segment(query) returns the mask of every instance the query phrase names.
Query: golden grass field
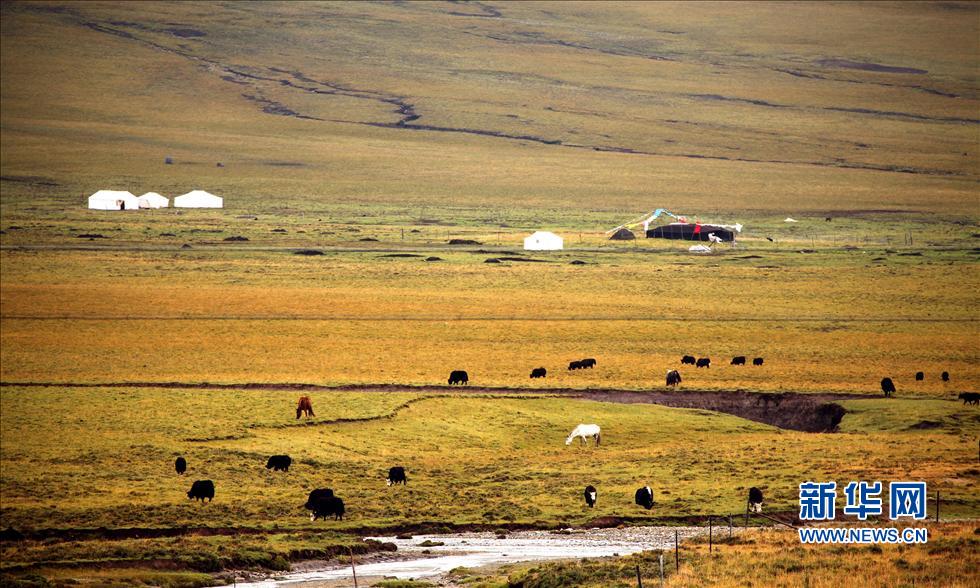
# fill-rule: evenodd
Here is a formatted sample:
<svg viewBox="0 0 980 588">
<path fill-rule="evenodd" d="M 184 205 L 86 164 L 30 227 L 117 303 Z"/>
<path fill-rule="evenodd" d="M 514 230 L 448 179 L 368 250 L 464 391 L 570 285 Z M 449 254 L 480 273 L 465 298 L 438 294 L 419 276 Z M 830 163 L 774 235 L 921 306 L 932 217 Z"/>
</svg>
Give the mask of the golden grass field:
<svg viewBox="0 0 980 588">
<path fill-rule="evenodd" d="M 669 577 L 668 585 L 891 585 L 973 585 L 979 573 L 976 552 L 978 411 L 955 398 L 980 386 L 978 235 L 980 6 L 972 3 L 385 3 L 4 2 L 0 15 L 0 525 L 36 534 L 27 541 L 0 543 L 0 584 L 200 586 L 232 579 L 223 569 L 283 570 L 303 559 L 330 559 L 370 528 L 583 524 L 600 514 L 651 523 L 740 511 L 748 486 L 762 486 L 772 511 L 793 512 L 799 483 L 808 479 L 921 479 L 944 495 L 944 514 L 964 521 L 931 526 L 935 542 L 902 550 L 804 548 L 780 531 L 750 532 L 713 556 L 691 543 L 692 565 Z M 715 412 L 548 396 L 548 388 L 661 390 L 665 373 L 687 354 L 713 359 L 710 370 L 683 369 L 682 391 L 859 393 L 834 435 L 789 431 Z M 608 242 L 605 231 L 658 207 L 707 221 L 746 224 L 737 246 L 694 257 L 683 242 Z M 445 581 L 488 586 L 631 586 L 630 565 L 652 561 L 650 553 L 622 560 L 536 566 Z M 92 211 L 86 196 L 102 188 L 177 195 L 199 187 L 225 197 L 222 210 Z M 346 521 L 310 523 L 300 505 L 312 487 L 334 487 L 349 505 Z M 316 390 L 312 424 L 293 419 L 297 391 L 246 389 L 248 383 L 364 386 L 358 391 Z M 378 391 L 377 385 L 440 386 L 454 369 L 466 369 L 472 386 L 518 389 L 515 394 Z M 521 251 L 523 237 L 538 228 L 563 234 L 566 250 L 530 255 Z M 605 429 L 601 450 L 562 445 L 571 426 L 596 421 Z M 191 504 L 184 493 L 198 477 L 217 481 L 214 504 Z M 161 537 L 71 536 L 99 528 L 158 528 Z M 631 504 L 632 491 L 648 482 L 659 503 L 650 514 Z M 408 488 L 385 488 L 384 473 L 397 462 L 410 470 Z M 598 485 L 602 498 L 594 512 L 585 512 L 578 495 L 586 482 Z M 267 473 L 264 459 L 277 452 L 293 455 L 289 474 Z M 897 399 L 882 399 L 879 381 L 887 375 L 898 385 Z M 734 355 L 766 358 L 764 367 L 728 365 Z M 567 363 L 597 357 L 597 369 L 568 372 Z M 192 464 L 184 479 L 171 470 L 178 453 Z M 227 390 L 180 387 L 204 382 L 232 385 Z M 550 261 L 484 263 L 500 256 Z M 537 366 L 548 367 L 547 380 L 527 379 Z M 176 387 L 97 386 L 168 382 Z M 476 239 L 477 245 L 449 246 L 452 238 Z M 182 527 L 224 530 L 174 535 Z"/>
</svg>

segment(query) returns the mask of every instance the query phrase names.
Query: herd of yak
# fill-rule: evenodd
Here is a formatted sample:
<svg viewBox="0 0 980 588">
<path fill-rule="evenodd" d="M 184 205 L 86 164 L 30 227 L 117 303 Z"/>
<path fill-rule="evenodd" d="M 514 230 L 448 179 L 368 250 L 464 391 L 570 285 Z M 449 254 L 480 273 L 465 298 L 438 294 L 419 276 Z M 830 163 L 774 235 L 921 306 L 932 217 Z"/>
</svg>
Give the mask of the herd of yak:
<svg viewBox="0 0 980 588">
<path fill-rule="evenodd" d="M 334 495 L 334 491 L 329 488 L 318 488 L 310 492 L 304 508 L 311 511 L 311 521 L 332 517 L 336 520 L 342 520 L 345 512 L 345 506 L 342 499 Z M 215 486 L 213 480 L 196 480 L 187 494 L 189 499 L 211 502 L 215 495 Z M 647 485 L 636 490 L 634 497 L 634 503 L 648 510 L 654 508 L 653 490 Z M 267 460 L 266 468 L 275 471 L 288 471 L 292 461 L 290 457 L 285 455 L 274 455 Z M 761 512 L 763 500 L 762 491 L 756 487 L 751 487 L 748 494 L 747 511 Z M 403 466 L 395 466 L 388 469 L 387 486 L 399 484 L 407 485 L 407 476 Z M 597 502 L 598 492 L 594 485 L 587 485 L 584 491 L 585 504 L 592 509 Z M 185 457 L 178 457 L 175 462 L 176 472 L 181 475 L 187 471 L 187 463 Z M 299 401 L 309 403 L 309 397 L 304 396 Z"/>
<path fill-rule="evenodd" d="M 328 488 L 319 488 L 311 491 L 304 507 L 311 512 L 311 521 L 332 517 L 336 520 L 342 520 L 345 512 L 344 501 Z M 213 501 L 215 493 L 215 486 L 213 480 L 196 480 L 187 494 L 189 499 Z M 636 504 L 648 510 L 653 507 L 653 492 L 648 485 L 636 490 L 634 498 Z M 275 471 L 288 471 L 292 461 L 288 455 L 275 455 L 268 458 L 266 468 Z M 748 493 L 747 510 L 760 513 L 763 500 L 762 490 L 753 486 Z M 389 469 L 387 484 L 408 484 L 404 467 L 396 466 Z M 309 396 L 301 396 L 296 411 L 296 418 L 315 416 Z M 567 370 L 591 369 L 598 365 L 594 357 L 570 362 Z M 680 361 L 685 365 L 694 365 L 698 368 L 710 368 L 710 358 L 696 358 L 685 354 Z M 449 385 L 466 385 L 469 380 L 467 372 L 462 370 L 454 370 L 449 377 Z M 594 507 L 597 500 L 597 489 L 589 484 L 583 493 L 588 507 Z M 892 378 L 886 377 L 881 382 L 882 390 L 887 398 L 897 391 Z M 678 370 L 668 370 L 665 384 L 670 387 L 675 386 L 682 381 Z M 980 393 L 964 393 L 958 396 L 966 404 L 980 405 Z M 183 474 L 187 471 L 187 463 L 184 457 L 177 457 L 175 464 L 176 473 Z M 547 370 L 543 366 L 531 370 L 531 379 L 547 377 Z M 731 361 L 731 365 L 747 365 L 746 356 L 736 356 Z M 757 357 L 752 360 L 752 365 L 761 366 L 764 362 L 763 358 Z M 924 381 L 924 373 L 920 371 L 915 374 L 915 381 Z M 945 371 L 940 375 L 943 382 L 949 382 L 949 373 Z"/>
</svg>

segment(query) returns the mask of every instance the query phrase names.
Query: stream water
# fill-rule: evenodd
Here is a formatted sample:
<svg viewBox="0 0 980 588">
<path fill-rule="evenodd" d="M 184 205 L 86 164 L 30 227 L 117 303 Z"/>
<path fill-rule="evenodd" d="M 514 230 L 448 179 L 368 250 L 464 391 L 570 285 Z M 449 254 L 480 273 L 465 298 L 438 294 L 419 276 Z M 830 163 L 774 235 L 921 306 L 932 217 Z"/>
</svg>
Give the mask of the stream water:
<svg viewBox="0 0 980 588">
<path fill-rule="evenodd" d="M 529 561 L 589 558 L 625 555 L 645 550 L 674 549 L 675 530 L 680 541 L 708 532 L 704 527 L 630 527 L 615 529 L 584 529 L 558 533 L 547 531 L 529 531 L 513 532 L 500 540 L 492 533 L 465 533 L 446 535 L 418 535 L 408 539 L 398 539 L 394 537 L 372 537 L 377 540 L 396 544 L 402 559 L 356 565 L 358 579 L 385 577 L 411 579 L 438 576 L 458 567 L 470 568 Z M 254 588 L 331 586 L 348 585 L 341 581 L 353 579 L 350 566 L 339 566 L 285 574 L 266 580 L 236 585 L 240 587 Z M 427 541 L 443 545 L 419 545 Z"/>
</svg>

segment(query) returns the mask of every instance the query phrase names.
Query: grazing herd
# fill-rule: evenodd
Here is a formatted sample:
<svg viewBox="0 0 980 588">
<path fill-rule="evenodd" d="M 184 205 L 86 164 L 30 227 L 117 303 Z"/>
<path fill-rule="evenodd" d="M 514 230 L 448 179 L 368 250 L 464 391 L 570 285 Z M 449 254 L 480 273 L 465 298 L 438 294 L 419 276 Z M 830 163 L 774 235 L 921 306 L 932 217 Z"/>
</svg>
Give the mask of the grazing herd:
<svg viewBox="0 0 980 588">
<path fill-rule="evenodd" d="M 681 365 L 693 365 L 697 368 L 705 368 L 710 369 L 711 359 L 707 357 L 697 358 L 690 355 L 683 355 L 680 361 Z M 598 363 L 593 357 L 569 362 L 568 367 L 569 371 L 594 368 Z M 451 372 L 448 383 L 452 385 L 461 385 L 468 384 L 469 379 L 468 372 L 461 370 L 456 370 Z M 682 381 L 682 377 L 678 369 L 667 370 L 665 383 L 667 388 L 676 388 Z M 886 377 L 881 380 L 880 386 L 885 396 L 889 397 L 897 391 L 892 378 Z M 547 374 L 547 369 L 543 367 L 532 368 L 529 379 L 545 378 Z M 743 355 L 731 357 L 730 366 L 746 366 L 749 359 Z M 754 357 L 751 362 L 753 366 L 764 366 L 764 357 Z M 916 381 L 922 381 L 926 378 L 924 372 L 920 371 L 915 373 L 914 377 Z M 948 371 L 942 371 L 941 378 L 943 382 L 948 382 L 950 377 Z M 299 409 L 297 409 L 297 418 L 299 418 Z"/>
<path fill-rule="evenodd" d="M 573 370 L 584 369 L 591 369 L 595 367 L 597 362 L 594 358 L 588 358 L 577 361 L 571 361 L 568 366 L 569 371 Z"/>
<path fill-rule="evenodd" d="M 319 488 L 312 491 L 303 507 L 311 512 L 311 521 L 330 518 L 342 520 L 346 511 L 344 502 L 329 488 Z M 583 445 L 588 445 L 588 439 L 592 437 L 597 448 L 601 441 L 601 428 L 595 424 L 578 424 L 566 439 L 565 445 L 571 445 L 575 438 L 580 438 Z M 215 496 L 215 483 L 211 480 L 195 480 L 187 494 L 187 499 L 212 502 Z M 277 472 L 288 472 L 293 460 L 288 455 L 273 455 L 268 458 L 265 468 Z M 635 490 L 634 503 L 647 510 L 653 509 L 653 490 L 648 485 Z M 758 487 L 751 487 L 748 494 L 747 512 L 759 513 L 762 509 L 763 493 Z M 387 485 L 407 485 L 407 476 L 404 466 L 395 466 L 388 470 Z M 296 418 L 315 416 L 310 396 L 300 396 L 296 410 Z M 448 385 L 466 385 L 470 381 L 467 372 L 462 370 L 451 371 Z M 568 363 L 568 370 L 591 369 L 598 365 L 594 357 Z M 686 354 L 681 360 L 681 364 L 710 368 L 710 358 L 697 358 Z M 597 488 L 589 484 L 584 491 L 585 504 L 590 508 L 594 508 L 597 501 Z M 667 370 L 666 383 L 667 387 L 676 387 L 682 380 L 678 369 Z M 887 398 L 897 391 L 892 378 L 884 377 L 879 384 Z M 980 393 L 963 392 L 958 396 L 965 404 L 980 405 Z M 175 472 L 181 476 L 187 471 L 188 465 L 185 457 L 177 457 L 174 463 Z M 543 366 L 532 370 L 530 375 L 532 379 L 547 377 L 547 371 Z M 731 361 L 732 366 L 742 366 L 747 364 L 746 356 L 734 356 Z M 763 366 L 763 358 L 757 357 L 752 360 L 752 366 Z M 915 381 L 924 381 L 925 373 L 920 371 L 914 374 Z M 943 382 L 949 382 L 949 373 L 945 371 L 940 375 Z"/>
<path fill-rule="evenodd" d="M 582 438 L 583 444 L 587 444 L 586 438 L 594 435 L 598 448 L 600 436 L 600 426 L 593 424 L 579 424 L 566 439 L 566 445 L 570 445 L 576 437 Z M 636 490 L 634 496 L 635 504 L 647 510 L 651 510 L 654 505 L 654 499 L 653 490 L 647 485 Z M 747 505 L 747 512 L 762 513 L 763 493 L 759 488 L 753 487 L 749 489 Z M 594 508 L 597 501 L 597 488 L 590 484 L 585 487 L 584 492 L 585 503 L 590 508 Z"/>
<path fill-rule="evenodd" d="M 886 377 L 881 380 L 880 385 L 885 397 L 890 397 L 896 393 L 896 387 L 893 381 L 890 377 Z M 924 381 L 925 375 L 923 371 L 917 371 L 914 376 L 914 381 Z M 949 382 L 950 378 L 948 371 L 943 371 L 941 374 L 941 380 L 944 382 Z M 961 394 L 959 398 L 963 398 L 963 394 Z M 964 393 L 968 395 L 973 393 Z"/>
<path fill-rule="evenodd" d="M 311 512 L 311 521 L 322 519 L 326 520 L 331 517 L 335 520 L 342 520 L 346 510 L 342 499 L 334 495 L 334 490 L 327 488 L 319 488 L 310 492 L 309 496 L 303 507 Z M 215 483 L 211 480 L 198 480 L 193 482 L 191 488 L 187 493 L 187 499 L 211 502 L 215 496 Z M 266 468 L 271 470 L 288 472 L 292 459 L 286 455 L 274 455 L 267 460 Z M 407 485 L 407 477 L 404 466 L 396 466 L 389 469 L 387 481 L 388 486 L 396 484 Z M 175 469 L 178 474 L 184 474 L 187 469 L 187 463 L 185 458 L 181 456 L 175 460 Z M 303 397 L 308 402 L 308 397 Z"/>
</svg>

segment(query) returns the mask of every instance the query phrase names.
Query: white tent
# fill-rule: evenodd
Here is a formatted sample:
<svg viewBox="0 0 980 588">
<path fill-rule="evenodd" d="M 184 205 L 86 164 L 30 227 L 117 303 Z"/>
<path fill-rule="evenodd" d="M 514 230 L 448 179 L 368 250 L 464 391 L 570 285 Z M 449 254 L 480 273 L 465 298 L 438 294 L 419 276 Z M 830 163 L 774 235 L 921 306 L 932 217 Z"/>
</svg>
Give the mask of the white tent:
<svg viewBox="0 0 980 588">
<path fill-rule="evenodd" d="M 563 239 L 559 236 L 553 233 L 544 231 L 538 231 L 524 239 L 524 250 L 563 250 Z"/>
<path fill-rule="evenodd" d="M 88 200 L 88 208 L 100 210 L 138 210 L 139 206 L 139 201 L 137 197 L 128 191 L 100 190 L 90 196 Z"/>
<path fill-rule="evenodd" d="M 169 199 L 155 192 L 148 192 L 139 197 L 139 208 L 164 208 L 169 206 Z"/>
<path fill-rule="evenodd" d="M 183 195 L 174 198 L 174 207 L 191 208 L 223 208 L 223 199 L 219 197 L 202 190 L 194 190 Z"/>
</svg>

